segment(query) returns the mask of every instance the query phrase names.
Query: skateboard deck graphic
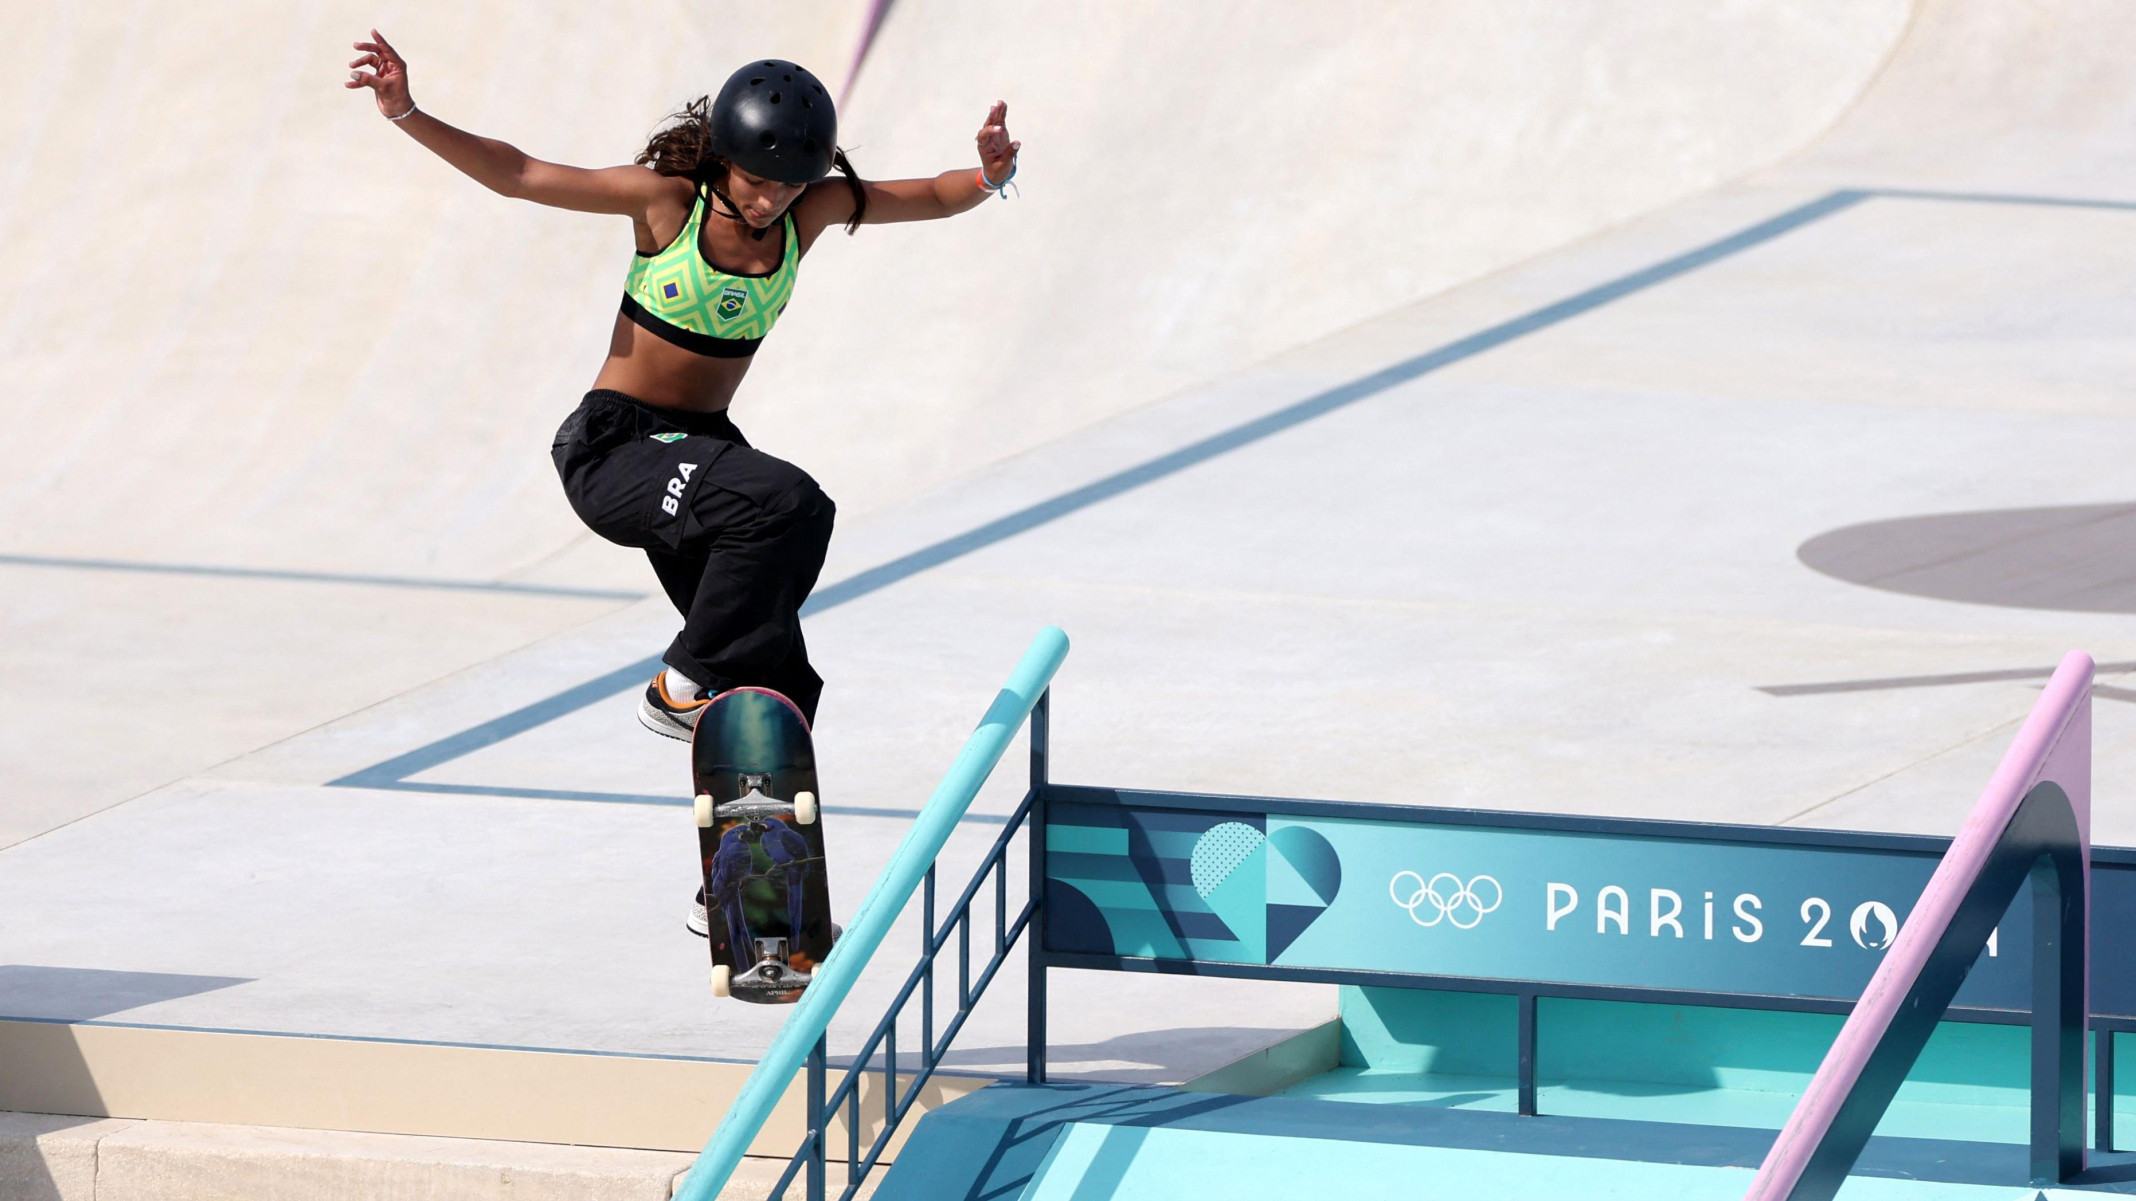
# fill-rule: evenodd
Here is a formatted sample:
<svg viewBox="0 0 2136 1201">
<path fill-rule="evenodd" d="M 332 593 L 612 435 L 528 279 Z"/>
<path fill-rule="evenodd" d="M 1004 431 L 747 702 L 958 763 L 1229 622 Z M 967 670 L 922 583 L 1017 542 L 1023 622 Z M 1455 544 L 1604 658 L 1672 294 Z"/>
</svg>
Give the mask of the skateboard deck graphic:
<svg viewBox="0 0 2136 1201">
<path fill-rule="evenodd" d="M 704 880 L 715 994 L 758 1003 L 787 1003 L 798 1000 L 833 941 L 812 743 L 806 719 L 787 697 L 767 689 L 737 688 L 715 697 L 698 718 L 691 746 L 694 808 Z"/>
</svg>

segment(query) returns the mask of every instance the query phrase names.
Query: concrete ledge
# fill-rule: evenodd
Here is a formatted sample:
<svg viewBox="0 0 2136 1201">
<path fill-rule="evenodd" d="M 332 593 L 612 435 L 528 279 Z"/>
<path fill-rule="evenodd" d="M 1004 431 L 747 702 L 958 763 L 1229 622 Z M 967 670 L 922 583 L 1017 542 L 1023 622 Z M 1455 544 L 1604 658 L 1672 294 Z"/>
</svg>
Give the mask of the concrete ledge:
<svg viewBox="0 0 2136 1201">
<path fill-rule="evenodd" d="M 0 1110 L 164 1121 L 688 1152 L 699 1149 L 746 1079 L 752 1065 L 697 1060 L 39 1021 L 0 1019 Z M 758 1156 L 789 1156 L 806 1134 L 804 1081 L 795 1080 L 750 1150 Z M 891 1159 L 923 1112 L 985 1086 L 991 1079 L 938 1074 L 931 1079 L 885 1154 Z M 883 1078 L 878 1070 L 863 1080 L 861 1105 L 863 1146 L 881 1130 Z M 842 1151 L 847 1138 L 843 1112 L 832 1117 L 829 1145 Z"/>
<path fill-rule="evenodd" d="M 666 1201 L 695 1156 L 685 1153 L 468 1139 L 0 1113 L 0 1198 L 15 1201 L 396 1201 Z M 720 1196 L 721 1201 L 764 1201 L 786 1161 L 754 1158 L 746 1160 Z M 833 1190 L 845 1185 L 843 1165 L 829 1165 Z M 859 1195 L 869 1197 L 889 1167 L 883 1165 Z"/>
<path fill-rule="evenodd" d="M 787 1165 L 787 1161 L 760 1157 L 751 1157 L 743 1160 L 718 1197 L 718 1201 L 765 1201 Z M 856 1201 L 865 1201 L 873 1197 L 892 1167 L 888 1162 L 878 1164 L 856 1195 Z M 843 1163 L 830 1162 L 826 1171 L 827 1193 L 834 1198 L 844 1188 L 848 1178 Z M 785 1201 L 806 1201 L 805 1182 L 798 1177 L 786 1192 Z M 679 1187 L 681 1176 L 679 1172 L 675 1182 Z"/>
<path fill-rule="evenodd" d="M 98 1148 L 102 1138 L 125 1130 L 136 1123 L 104 1119 L 0 1112 L 0 1196 L 12 1201 L 94 1201 Z"/>
<path fill-rule="evenodd" d="M 673 1181 L 694 1158 L 682 1153 L 521 1143 L 148 1121 L 105 1136 L 99 1143 L 94 1201 L 176 1201 L 181 1198 L 227 1198 L 233 1201 L 364 1201 L 400 1197 L 462 1201 L 666 1201 Z"/>
</svg>

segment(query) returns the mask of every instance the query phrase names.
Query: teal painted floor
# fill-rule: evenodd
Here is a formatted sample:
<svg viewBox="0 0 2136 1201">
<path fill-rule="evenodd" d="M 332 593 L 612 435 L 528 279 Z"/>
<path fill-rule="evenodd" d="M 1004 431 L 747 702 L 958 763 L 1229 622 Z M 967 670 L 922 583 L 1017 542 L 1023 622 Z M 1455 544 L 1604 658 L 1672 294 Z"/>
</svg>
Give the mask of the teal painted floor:
<svg viewBox="0 0 2136 1201">
<path fill-rule="evenodd" d="M 1636 1198 L 1740 1198 L 1771 1142 L 1763 1130 L 1719 1125 L 1551 1115 L 1532 1117 L 1458 1105 L 1353 1104 L 1322 1098 L 1240 1096 L 1128 1085 L 1075 1084 L 1031 1086 L 1002 1084 L 959 1100 L 924 1117 L 878 1195 L 879 1201 L 1096 1201 L 1104 1199 L 1211 1197 L 1234 1201 L 1337 1193 L 1346 1198 L 1429 1196 L 1497 1201 Z M 2023 1146 L 1946 1138 L 1876 1138 L 1864 1149 L 1842 1201 L 1909 1198 L 2034 1200 Z M 2095 1156 L 2079 1187 L 2048 1191 L 2050 1197 L 2136 1194 L 2136 1155 Z M 1397 1093 L 1366 1081 L 1349 1098 Z"/>
<path fill-rule="evenodd" d="M 1791 1111 L 1800 1093 L 1611 1082 L 1606 1089 L 1566 1084 L 1539 1086 L 1537 1101 L 1539 1112 L 1560 1116 L 1779 1130 Z M 1513 1077 L 1412 1072 L 1400 1069 L 1343 1067 L 1311 1078 L 1280 1091 L 1279 1096 L 1375 1104 L 1402 1104 L 1508 1113 L 1517 1111 L 1516 1085 Z M 1938 1098 L 1951 1092 L 1931 1083 L 1904 1087 L 1876 1131 L 1880 1136 L 2020 1144 L 2027 1140 L 2028 1099 L 2024 1091 L 1968 1087 L 1964 1103 Z M 2136 1131 L 2136 1107 L 2125 1105 L 2116 1109 L 2116 1129 Z"/>
<path fill-rule="evenodd" d="M 1188 1197 L 1258 1197 L 1338 1195 L 1349 1199 L 1435 1197 L 1506 1201 L 1652 1201 L 1656 1199 L 1739 1201 L 1752 1180 L 1752 1170 L 1365 1143 L 1344 1144 L 1334 1156 L 1327 1141 L 1270 1135 L 1078 1124 L 1065 1131 L 1021 1198 L 1025 1201 L 1173 1201 Z M 2033 1201 L 2041 1195 L 2035 1189 L 1866 1178 L 1848 1181 L 1846 1201 Z M 1429 1189 L 1420 1192 L 1417 1181 L 1430 1181 Z"/>
</svg>

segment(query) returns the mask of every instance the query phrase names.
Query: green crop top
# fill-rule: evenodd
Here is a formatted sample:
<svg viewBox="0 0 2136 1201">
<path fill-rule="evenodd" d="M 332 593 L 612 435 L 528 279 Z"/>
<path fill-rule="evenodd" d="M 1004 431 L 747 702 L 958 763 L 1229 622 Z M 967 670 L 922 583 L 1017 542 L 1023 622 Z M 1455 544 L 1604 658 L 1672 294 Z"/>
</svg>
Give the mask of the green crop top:
<svg viewBox="0 0 2136 1201">
<path fill-rule="evenodd" d="M 650 255 L 639 251 L 627 277 L 622 309 L 634 322 L 675 345 L 708 356 L 728 358 L 750 356 L 777 321 L 790 298 L 798 264 L 798 239 L 790 210 L 782 218 L 785 245 L 780 265 L 768 274 L 754 275 L 727 272 L 709 261 L 701 252 L 700 229 L 709 204 L 706 189 L 700 185 L 690 216 L 682 230 L 668 246 Z"/>
</svg>

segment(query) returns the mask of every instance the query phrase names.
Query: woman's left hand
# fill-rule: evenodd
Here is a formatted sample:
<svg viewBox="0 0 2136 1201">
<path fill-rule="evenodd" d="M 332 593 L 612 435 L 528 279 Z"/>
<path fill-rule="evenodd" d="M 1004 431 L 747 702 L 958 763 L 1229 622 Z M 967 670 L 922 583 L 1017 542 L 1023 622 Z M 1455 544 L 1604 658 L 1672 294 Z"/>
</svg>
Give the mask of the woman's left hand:
<svg viewBox="0 0 2136 1201">
<path fill-rule="evenodd" d="M 1006 115 L 1006 101 L 996 101 L 975 139 L 986 179 L 997 186 L 1006 180 L 1014 166 L 1020 143 L 1010 139 L 1005 123 Z"/>
</svg>

